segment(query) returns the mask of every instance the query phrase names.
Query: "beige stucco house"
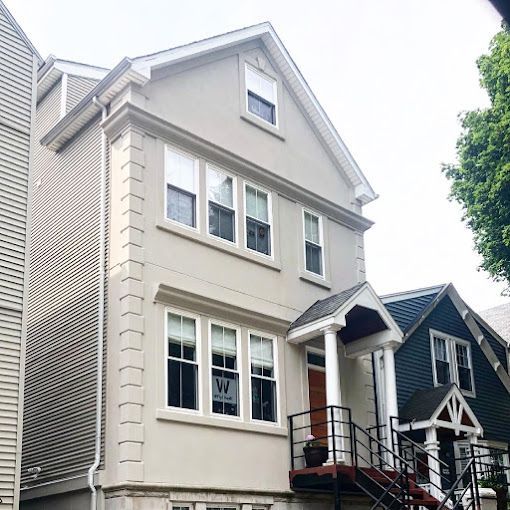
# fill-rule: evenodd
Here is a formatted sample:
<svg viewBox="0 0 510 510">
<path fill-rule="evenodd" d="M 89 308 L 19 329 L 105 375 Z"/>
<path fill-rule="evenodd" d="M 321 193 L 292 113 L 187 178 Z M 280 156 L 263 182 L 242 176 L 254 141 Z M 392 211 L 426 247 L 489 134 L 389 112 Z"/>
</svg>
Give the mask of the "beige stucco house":
<svg viewBox="0 0 510 510">
<path fill-rule="evenodd" d="M 35 79 L 40 58 L 39 54 L 4 4 L 0 0 L 0 507 L 7 509 L 19 508 L 19 479 L 21 460 L 21 417 L 22 403 L 25 324 L 25 271 L 26 239 L 28 216 L 28 176 L 31 163 L 30 154 L 33 121 L 35 110 Z"/>
<path fill-rule="evenodd" d="M 372 224 L 362 213 L 362 207 L 377 197 L 270 24 L 265 23 L 140 58 L 124 59 L 111 71 L 52 58 L 39 70 L 36 143 L 32 181 L 34 217 L 31 244 L 22 508 L 189 509 L 264 510 L 332 506 L 331 495 L 302 486 L 304 437 L 311 432 L 326 446 L 325 475 L 338 479 L 336 466 L 354 465 L 356 429 L 360 449 L 366 442 L 369 428 L 377 425 L 371 352 L 382 349 L 385 363 L 386 413 L 378 422 L 397 414 L 393 351 L 400 344 L 402 333 L 365 279 L 363 235 Z M 343 505 L 367 506 L 367 499 L 354 489 L 341 494 Z M 379 443 L 388 460 L 389 437 Z M 328 405 L 315 416 L 301 413 Z"/>
</svg>

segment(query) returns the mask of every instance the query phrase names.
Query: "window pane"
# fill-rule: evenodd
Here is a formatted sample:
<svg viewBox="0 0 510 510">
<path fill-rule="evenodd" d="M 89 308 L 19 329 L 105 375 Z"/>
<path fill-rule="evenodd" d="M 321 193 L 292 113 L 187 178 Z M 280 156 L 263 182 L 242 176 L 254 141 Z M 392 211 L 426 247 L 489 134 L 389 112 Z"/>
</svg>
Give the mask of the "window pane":
<svg viewBox="0 0 510 510">
<path fill-rule="evenodd" d="M 311 272 L 322 275 L 322 247 L 306 242 L 305 250 L 306 252 L 306 269 Z"/>
<path fill-rule="evenodd" d="M 195 196 L 168 185 L 167 192 L 167 217 L 172 220 L 191 226 L 195 227 Z"/>
<path fill-rule="evenodd" d="M 181 407 L 191 409 L 198 409 L 197 394 L 197 365 L 188 363 L 181 362 L 181 377 L 182 399 L 182 403 Z"/>
<path fill-rule="evenodd" d="M 248 92 L 248 111 L 261 118 L 267 122 L 274 125 L 276 124 L 276 119 L 275 108 L 274 104 L 267 101 L 249 91 Z"/>
<path fill-rule="evenodd" d="M 174 407 L 181 407 L 181 374 L 180 370 L 181 362 L 173 360 L 168 360 L 168 405 Z"/>
<path fill-rule="evenodd" d="M 456 352 L 456 357 L 458 365 L 460 366 L 469 368 L 468 348 L 464 345 L 460 344 L 455 344 Z"/>
<path fill-rule="evenodd" d="M 266 377 L 274 377 L 274 371 L 273 340 L 264 338 L 254 335 L 250 335 L 250 342 L 251 366 L 251 374 L 262 375 Z"/>
<path fill-rule="evenodd" d="M 305 239 L 319 245 L 321 244 L 320 237 L 319 218 L 307 212 L 304 213 L 305 223 Z"/>
<path fill-rule="evenodd" d="M 213 368 L 212 371 L 212 382 L 211 380 L 213 412 L 222 414 L 238 416 L 239 414 L 239 402 L 238 379 L 238 374 L 233 372 Z"/>
<path fill-rule="evenodd" d="M 469 368 L 467 368 L 459 366 L 458 368 L 459 382 L 459 387 L 464 390 L 470 391 L 472 390 L 471 371 Z"/>
<path fill-rule="evenodd" d="M 275 104 L 275 80 L 253 70 L 249 67 L 246 67 L 246 84 L 247 90 L 252 92 L 269 103 Z"/>
<path fill-rule="evenodd" d="M 274 381 L 273 381 L 252 376 L 252 418 L 254 419 L 275 422 L 276 420 L 276 396 L 275 391 L 276 385 Z"/>
<path fill-rule="evenodd" d="M 182 334 L 183 354 L 183 358 L 188 360 L 195 361 L 196 341 L 196 329 L 195 320 L 187 317 L 182 317 Z"/>
<path fill-rule="evenodd" d="M 271 254 L 270 247 L 270 227 L 267 225 L 247 218 L 246 223 L 247 245 L 248 248 L 263 254 L 269 255 Z"/>
<path fill-rule="evenodd" d="M 234 242 L 235 238 L 235 215 L 234 211 L 226 209 L 214 203 L 210 202 L 209 205 L 209 233 L 213 235 L 229 241 Z"/>
<path fill-rule="evenodd" d="M 173 151 L 167 148 L 166 159 L 166 181 L 174 186 L 191 193 L 195 193 L 195 160 Z"/>
<path fill-rule="evenodd" d="M 449 363 L 447 362 L 441 361 L 436 359 L 436 364 L 437 382 L 440 384 L 446 384 L 450 383 L 450 376 Z"/>
<path fill-rule="evenodd" d="M 448 362 L 448 358 L 446 342 L 443 338 L 434 337 L 434 338 L 435 359 L 438 360 Z"/>
<path fill-rule="evenodd" d="M 259 190 L 256 190 L 257 199 L 256 200 L 257 212 L 256 219 L 257 219 L 263 222 L 268 222 L 268 194 Z"/>
<path fill-rule="evenodd" d="M 180 358 L 182 354 L 181 347 L 181 317 L 173 314 L 168 314 L 167 322 L 169 349 L 169 356 Z"/>
<path fill-rule="evenodd" d="M 208 167 L 208 198 L 222 205 L 233 208 L 233 179 L 218 171 Z"/>
</svg>

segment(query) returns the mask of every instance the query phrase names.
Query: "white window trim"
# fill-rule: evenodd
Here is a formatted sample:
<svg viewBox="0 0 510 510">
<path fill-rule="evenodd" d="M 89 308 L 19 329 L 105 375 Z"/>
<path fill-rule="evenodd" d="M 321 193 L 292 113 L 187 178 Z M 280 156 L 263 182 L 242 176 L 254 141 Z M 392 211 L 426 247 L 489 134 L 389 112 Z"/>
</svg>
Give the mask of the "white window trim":
<svg viewBox="0 0 510 510">
<path fill-rule="evenodd" d="M 274 255 L 275 249 L 274 242 L 273 209 L 272 203 L 273 203 L 271 191 L 257 185 L 256 185 L 249 181 L 243 181 L 243 210 L 244 232 L 244 249 L 251 253 L 255 254 L 258 256 L 274 261 Z M 267 194 L 268 200 L 268 224 L 270 228 L 270 256 L 247 247 L 248 237 L 246 222 L 247 218 L 251 218 L 256 221 L 261 221 L 256 218 L 253 218 L 247 214 L 246 199 L 246 190 L 247 186 L 254 188 Z"/>
<path fill-rule="evenodd" d="M 185 414 L 199 415 L 203 415 L 203 385 L 201 369 L 202 362 L 201 353 L 201 325 L 200 316 L 177 308 L 169 307 L 165 307 L 164 321 L 164 334 L 165 348 L 164 367 L 165 381 L 165 397 L 164 408 L 170 410 Z M 197 377 L 197 389 L 198 409 L 190 409 L 172 406 L 168 406 L 168 361 L 169 357 L 168 344 L 168 315 L 169 313 L 182 316 L 188 318 L 194 319 L 196 327 L 196 355 Z"/>
<path fill-rule="evenodd" d="M 303 241 L 303 261 L 304 269 L 305 273 L 321 279 L 325 280 L 325 254 L 323 220 L 323 216 L 307 208 L 302 207 L 302 219 Z M 320 243 L 321 244 L 315 245 L 321 247 L 321 262 L 322 274 L 309 271 L 306 267 L 306 243 L 307 241 L 306 236 L 305 217 L 305 213 L 307 213 L 317 218 L 318 218 Z M 317 244 L 311 241 L 313 244 Z"/>
<path fill-rule="evenodd" d="M 195 232 L 200 232 L 200 182 L 199 159 L 198 157 L 182 150 L 181 149 L 169 144 L 165 144 L 164 149 L 164 186 L 163 193 L 164 215 L 165 221 L 166 221 L 181 228 Z M 197 224 L 193 227 L 169 218 L 167 215 L 167 189 L 168 183 L 166 174 L 168 162 L 167 157 L 168 151 L 172 151 L 190 159 L 194 160 L 194 172 L 195 202 L 195 222 Z"/>
<path fill-rule="evenodd" d="M 208 162 L 206 162 L 206 232 L 208 237 L 215 240 L 225 243 L 230 246 L 238 247 L 239 245 L 238 209 L 237 196 L 237 176 L 230 172 L 223 169 L 223 168 Z M 214 203 L 223 207 L 228 207 L 209 199 L 209 169 L 219 172 L 232 179 L 233 195 L 232 197 L 233 205 L 232 209 L 234 213 L 234 240 L 233 242 L 223 238 L 211 234 L 209 230 L 209 201 Z"/>
<path fill-rule="evenodd" d="M 247 115 L 256 119 L 266 125 L 274 129 L 279 129 L 279 119 L 278 96 L 278 91 L 277 80 L 273 77 L 269 75 L 258 69 L 249 63 L 245 62 L 245 67 L 244 71 L 245 79 L 244 78 L 245 88 L 244 94 L 245 102 L 245 110 Z M 249 90 L 246 77 L 248 69 L 261 76 L 265 79 L 272 82 L 273 90 L 275 101 L 274 105 L 275 109 L 275 125 L 259 116 L 254 114 L 249 111 L 248 102 L 248 92 Z M 254 91 L 251 92 L 255 93 Z"/>
<path fill-rule="evenodd" d="M 437 375 L 435 359 L 434 341 L 434 337 L 442 338 L 446 342 L 446 346 L 449 363 L 450 377 L 451 383 L 456 383 L 463 395 L 470 397 L 476 397 L 475 383 L 474 378 L 474 371 L 471 346 L 470 342 L 434 329 L 429 329 L 432 365 L 434 386 L 436 387 L 441 385 L 437 380 Z M 472 389 L 471 391 L 460 388 L 459 382 L 458 367 L 455 348 L 455 344 L 460 344 L 466 346 L 468 354 L 468 358 L 470 366 L 471 383 Z"/>
<path fill-rule="evenodd" d="M 242 353 L 241 344 L 241 327 L 230 323 L 209 318 L 208 321 L 208 373 L 209 380 L 212 384 L 212 372 L 213 366 L 212 361 L 212 324 L 235 330 L 236 332 L 237 369 L 239 386 L 238 388 L 239 408 L 239 416 L 226 415 L 219 413 L 213 413 L 212 386 L 210 385 L 211 398 L 210 399 L 209 412 L 211 416 L 215 418 L 236 421 L 243 421 L 244 412 L 243 391 Z M 213 367 L 216 368 L 221 369 L 220 367 Z M 227 369 L 229 371 L 234 372 L 234 371 Z"/>
<path fill-rule="evenodd" d="M 277 336 L 263 332 L 249 329 L 248 332 L 248 363 L 249 407 L 249 416 L 251 422 L 264 425 L 270 427 L 279 427 L 281 422 L 281 413 L 280 411 L 281 407 L 279 385 L 279 370 L 278 345 Z M 263 338 L 272 340 L 273 344 L 274 366 L 275 396 L 276 394 L 276 421 L 274 422 L 263 420 L 254 419 L 252 413 L 252 394 L 251 353 L 251 335 L 263 337 Z M 265 378 L 262 375 L 261 378 Z"/>
</svg>

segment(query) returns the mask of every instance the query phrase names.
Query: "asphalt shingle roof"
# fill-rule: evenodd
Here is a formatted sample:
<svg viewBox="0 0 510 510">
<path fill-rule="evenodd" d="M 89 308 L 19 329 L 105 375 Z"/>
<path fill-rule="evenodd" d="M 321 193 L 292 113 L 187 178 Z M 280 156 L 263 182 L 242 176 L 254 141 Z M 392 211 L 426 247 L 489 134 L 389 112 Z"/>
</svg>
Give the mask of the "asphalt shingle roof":
<svg viewBox="0 0 510 510">
<path fill-rule="evenodd" d="M 427 420 L 431 417 L 446 395 L 454 384 L 447 384 L 435 388 L 415 391 L 399 412 L 400 419 L 409 420 L 413 420 L 414 419 L 418 421 Z"/>
<path fill-rule="evenodd" d="M 502 338 L 509 342 L 510 342 L 510 302 L 502 305 L 484 311 L 479 314 Z"/>
<path fill-rule="evenodd" d="M 327 316 L 333 313 L 337 310 L 365 284 L 361 283 L 353 287 L 331 296 L 322 300 L 318 300 L 312 305 L 299 317 L 290 325 L 289 330 L 291 330 Z"/>
</svg>

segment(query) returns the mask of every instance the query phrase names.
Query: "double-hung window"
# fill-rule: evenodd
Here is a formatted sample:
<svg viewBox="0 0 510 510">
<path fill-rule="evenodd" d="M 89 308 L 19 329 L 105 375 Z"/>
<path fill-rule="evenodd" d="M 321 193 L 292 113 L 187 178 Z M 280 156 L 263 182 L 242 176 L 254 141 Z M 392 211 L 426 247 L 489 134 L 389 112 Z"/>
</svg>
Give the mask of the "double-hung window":
<svg viewBox="0 0 510 510">
<path fill-rule="evenodd" d="M 224 239 L 231 242 L 235 242 L 235 202 L 234 179 L 213 167 L 207 166 L 208 199 L 209 233 L 214 236 Z"/>
<path fill-rule="evenodd" d="M 433 338 L 434 352 L 435 364 L 436 382 L 441 385 L 450 383 L 451 379 L 450 368 L 450 359 L 448 346 L 447 341 L 443 338 L 435 336 Z"/>
<path fill-rule="evenodd" d="M 275 126 L 277 125 L 277 90 L 276 81 L 265 74 L 247 65 L 245 71 L 247 102 L 247 108 L 248 112 Z"/>
<path fill-rule="evenodd" d="M 246 237 L 246 247 L 257 252 L 270 256 L 271 254 L 271 213 L 270 194 L 246 183 L 245 190 Z"/>
<path fill-rule="evenodd" d="M 168 219 L 192 227 L 197 227 L 197 218 L 198 162 L 195 158 L 191 157 L 167 147 L 166 150 L 165 169 L 166 183 L 166 215 Z"/>
<path fill-rule="evenodd" d="M 254 334 L 250 334 L 250 360 L 251 382 L 251 411 L 252 419 L 273 422 L 277 422 L 277 400 L 275 362 L 275 344 L 273 339 Z"/>
<path fill-rule="evenodd" d="M 323 246 L 322 223 L 322 218 L 308 211 L 304 210 L 303 212 L 304 230 L 305 254 L 305 267 L 307 271 L 314 273 L 320 276 L 324 276 L 323 261 Z"/>
<path fill-rule="evenodd" d="M 458 375 L 458 383 L 460 388 L 468 391 L 472 391 L 472 376 L 471 361 L 468 346 L 464 344 L 459 343 L 455 343 L 455 347 L 456 359 Z"/>
<path fill-rule="evenodd" d="M 431 331 L 431 335 L 434 371 L 434 381 L 436 385 L 448 384 L 452 382 L 456 383 L 461 390 L 470 393 L 474 392 L 473 374 L 471 354 L 471 350 L 469 342 L 441 333 Z"/>
<path fill-rule="evenodd" d="M 167 405 L 173 407 L 198 410 L 198 367 L 197 344 L 197 322 L 194 318 L 167 312 L 167 340 L 168 344 L 167 369 Z"/>
<path fill-rule="evenodd" d="M 210 332 L 211 336 L 211 377 L 212 409 L 213 413 L 235 416 L 240 416 L 239 367 L 239 363 L 237 335 L 237 330 L 220 325 L 212 323 Z"/>
</svg>

